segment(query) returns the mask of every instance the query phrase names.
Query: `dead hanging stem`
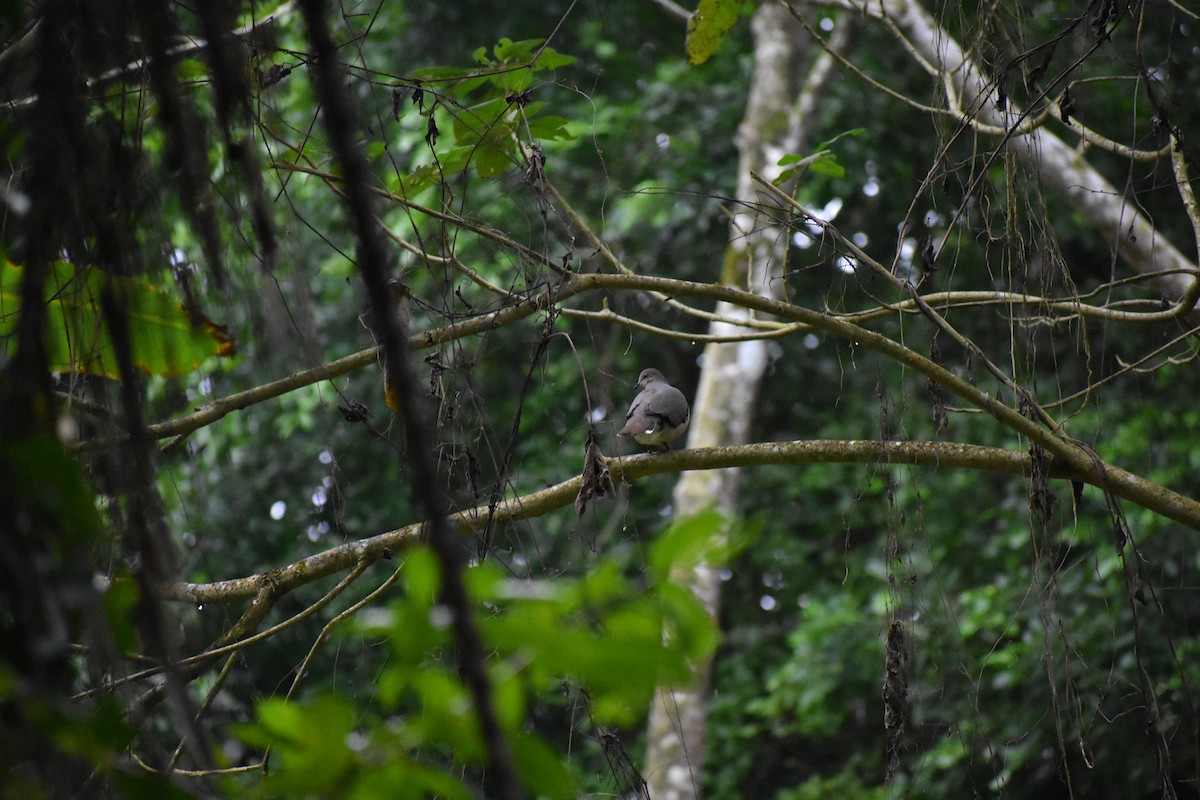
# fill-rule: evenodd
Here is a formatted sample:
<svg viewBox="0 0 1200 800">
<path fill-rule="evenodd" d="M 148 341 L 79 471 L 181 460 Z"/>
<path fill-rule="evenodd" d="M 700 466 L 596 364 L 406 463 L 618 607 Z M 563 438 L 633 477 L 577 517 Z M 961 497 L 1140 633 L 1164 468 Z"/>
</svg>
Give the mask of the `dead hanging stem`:
<svg viewBox="0 0 1200 800">
<path fill-rule="evenodd" d="M 554 198 L 557 206 L 562 209 L 572 223 L 583 233 L 586 240 L 610 267 L 619 274 L 633 276 L 638 275 L 620 260 L 557 189 L 548 178 L 545 182 L 546 189 Z M 719 322 L 738 327 L 770 331 L 782 329 L 786 324 L 775 321 L 750 318 L 737 319 L 696 308 L 680 302 L 674 296 L 660 292 L 648 291 L 647 293 L 664 303 L 669 307 L 684 314 L 708 322 Z"/>
<path fill-rule="evenodd" d="M 1186 357 L 1163 356 L 1166 352 L 1188 342 L 1200 333 L 1200 326 L 1196 326 L 1173 338 L 1164 344 L 1131 363 L 1125 363 L 1120 358 L 1116 359 L 1120 367 L 1108 375 L 1087 385 L 1084 389 L 1047 404 L 1047 407 L 1063 407 L 1073 402 L 1085 399 L 1098 388 L 1121 377 L 1130 373 L 1146 373 L 1156 371 L 1166 364 L 1180 365 L 1197 359 L 1198 354 L 1194 346 Z M 1141 366 L 1149 361 L 1161 357 L 1164 361 L 1148 367 Z"/>
<path fill-rule="evenodd" d="M 644 289 L 738 304 L 822 330 L 879 352 L 926 375 L 1019 434 L 1047 449 L 1054 457 L 1050 464 L 1051 474 L 1091 483 L 1162 515 L 1200 530 L 1200 503 L 1099 460 L 1095 453 L 1072 441 L 1061 439 L 980 389 L 890 338 L 826 314 L 729 287 L 634 275 L 575 274 L 563 282 L 557 298 L 561 302 L 576 294 L 592 290 Z M 1025 475 L 1028 455 L 948 443 L 838 442 L 796 442 L 684 451 L 655 457 L 609 460 L 613 472 L 628 479 L 653 472 L 773 463 L 815 463 L 821 461 L 910 463 L 997 470 Z M 282 591 L 345 568 L 361 558 L 364 562 L 410 545 L 419 535 L 419 524 L 343 545 L 271 573 Z M 537 516 L 572 502 L 579 489 L 578 479 L 514 500 L 455 513 L 450 521 L 461 533 L 481 530 L 485 525 Z M 249 578 L 202 585 L 176 585 L 165 593 L 166 598 L 194 602 L 228 602 L 261 579 Z M 507 308 L 485 318 L 466 321 L 437 334 L 448 339 L 478 325 L 491 326 Z M 545 300 L 526 299 L 505 323 L 545 307 Z"/>
<path fill-rule="evenodd" d="M 1172 269 L 1140 274 L 1109 282 L 1084 295 L 1063 299 L 1028 294 L 999 291 L 946 291 L 921 295 L 926 304 L 941 307 L 986 306 L 1008 307 L 1017 304 L 1063 314 L 1060 323 L 1087 318 L 1119 322 L 1145 323 L 1166 321 L 1179 317 L 1178 310 L 1147 312 L 1117 311 L 1114 306 L 1097 306 L 1080 302 L 1084 298 L 1098 296 L 1112 287 L 1127 284 L 1134 284 L 1173 274 L 1195 274 L 1190 270 L 1176 270 Z M 904 282 L 842 234 L 836 226 L 819 218 L 810 210 L 759 175 L 754 178 L 771 193 L 787 203 L 804 217 L 805 221 L 818 226 L 836 240 L 840 246 L 860 261 L 878 272 L 894 285 L 903 289 Z M 880 302 L 880 307 L 856 312 L 843 312 L 840 317 L 859 322 L 899 313 L 925 313 L 913 297 L 906 300 L 887 303 Z M 1126 303 L 1143 303 L 1161 309 L 1162 302 L 1149 299 L 1135 300 Z"/>
<path fill-rule="evenodd" d="M 819 440 L 780 442 L 674 451 L 667 453 L 607 458 L 607 464 L 614 480 L 632 481 L 656 473 L 782 464 L 797 465 L 823 463 L 871 464 L 905 464 L 943 469 L 956 468 L 1012 476 L 1030 476 L 1032 469 L 1029 452 L 942 441 L 890 441 L 868 439 L 851 441 Z M 1100 459 L 1092 450 L 1075 464 L 1055 457 L 1046 463 L 1047 477 L 1083 482 L 1100 487 L 1107 497 L 1121 497 L 1200 532 L 1200 502 L 1171 491 Z M 363 553 L 399 553 L 419 542 L 421 524 L 413 524 L 358 541 L 347 543 L 271 571 L 278 596 L 350 565 L 339 556 L 351 550 Z M 489 503 L 452 514 L 449 521 L 461 536 L 473 535 L 490 523 L 494 525 L 538 517 L 575 503 L 582 481 L 575 476 L 556 485 L 518 497 L 501 499 L 493 508 Z M 245 599 L 246 587 L 260 583 L 262 575 L 203 584 L 174 584 L 163 593 L 166 599 L 184 602 L 222 603 Z M 250 639 L 241 639 L 232 645 L 202 655 L 226 654 L 284 628 L 291 620 Z M 338 585 L 338 589 L 357 578 L 361 566 Z"/>
<path fill-rule="evenodd" d="M 926 303 L 908 282 L 902 281 L 843 236 L 835 227 L 813 215 L 799 203 L 756 174 L 756 181 L 834 236 L 849 252 L 907 293 L 912 301 L 937 327 L 984 361 L 990 372 L 1021 399 L 1022 408 L 1038 420 L 1027 419 L 1022 410 L 1009 407 L 930 360 L 883 336 L 870 342 L 862 342 L 873 349 L 892 354 L 895 360 L 913 367 L 930 379 L 991 414 L 999 421 L 1061 458 L 1080 468 L 1096 456 L 1091 448 L 1067 436 L 1045 409 L 1038 405 L 1032 396 L 995 365 L 968 339 L 960 334 Z M 1101 474 L 1101 479 L 1107 481 L 1106 474 Z"/>
<path fill-rule="evenodd" d="M 1111 306 L 1099 307 L 1086 305 L 1078 300 L 1053 301 L 1045 298 L 1001 292 L 949 292 L 921 295 L 910 282 L 902 280 L 859 248 L 830 223 L 820 219 L 809 210 L 757 175 L 757 180 L 780 199 L 785 200 L 805 217 L 806 221 L 819 226 L 858 261 L 872 269 L 899 290 L 908 295 L 908 300 L 900 303 L 879 302 L 881 308 L 842 316 L 856 322 L 891 314 L 918 311 L 970 353 L 995 377 L 1025 401 L 1040 421 L 1052 430 L 1059 431 L 1058 425 L 1046 411 L 1047 407 L 1062 407 L 1072 400 L 1086 395 L 1098 386 L 1132 370 L 1132 366 L 1125 365 L 1113 374 L 1068 397 L 1045 406 L 1036 403 L 1026 391 L 1012 380 L 971 341 L 956 330 L 931 306 L 954 307 L 961 305 L 991 305 L 1008 306 L 1019 300 L 1023 304 L 1069 312 L 1058 322 L 1067 322 L 1087 317 L 1129 322 L 1159 321 L 1176 317 L 1181 309 L 1188 309 L 1195 301 L 1185 296 L 1168 312 L 1115 312 Z M 1198 325 L 1135 362 L 1141 364 L 1185 341 L 1200 330 Z M 1169 270 L 1150 275 L 1142 274 L 1113 281 L 1092 291 L 1090 297 L 1116 285 L 1139 283 L 1176 270 Z M 1127 301 L 1149 303 L 1161 308 L 1160 301 L 1147 299 Z M 1200 281 L 1193 281 L 1190 291 L 1200 292 Z M 1186 205 L 1189 186 L 1184 192 Z M 1196 234 L 1200 242 L 1200 226 Z M 964 302 L 969 295 L 973 302 Z"/>
<path fill-rule="evenodd" d="M 307 559 L 291 566 L 293 581 L 283 582 L 276 579 L 283 574 L 280 569 L 256 576 L 225 582 L 230 586 L 238 583 L 258 585 L 251 606 L 234 627 L 220 638 L 214 647 L 189 657 L 178 660 L 172 667 L 193 667 L 203 665 L 222 656 L 233 654 L 273 636 L 313 616 L 336 598 L 358 578 L 375 559 L 363 558 L 353 564 L 349 573 L 322 597 L 293 616 L 257 633 L 251 633 L 281 597 L 296 586 L 307 584 L 317 577 L 304 575 Z M 72 699 L 79 699 L 109 693 L 116 688 L 158 676 L 169 666 L 160 664 L 105 683 L 77 694 Z M 172 600 L 182 599 L 177 592 L 186 592 L 185 584 L 175 584 L 165 588 L 161 599 Z M 245 597 L 237 591 L 228 591 L 228 597 L 212 597 L 197 602 L 224 602 Z"/>
<path fill-rule="evenodd" d="M 503 452 L 502 458 L 488 507 L 487 522 L 480 534 L 477 552 L 480 559 L 484 559 L 490 550 L 494 528 L 495 510 L 507 487 L 512 459 L 517 448 L 521 421 L 526 400 L 533 387 L 534 377 L 554 334 L 554 325 L 559 313 L 552 293 L 547 299 L 545 320 L 518 397 L 509 436 Z"/>
<path fill-rule="evenodd" d="M 421 247 L 408 241 L 392 230 L 381 220 L 377 219 L 381 229 L 394 243 L 415 257 L 427 263 L 449 266 L 484 290 L 503 299 L 514 298 L 514 293 L 484 278 L 475 270 L 468 267 L 455 256 L 439 256 L 428 252 Z"/>
<path fill-rule="evenodd" d="M 601 290 L 633 290 L 654 291 L 673 296 L 687 296 L 727 302 L 802 324 L 866 346 L 935 380 L 972 405 L 986 411 L 1015 432 L 1042 443 L 1058 457 L 1078 465 L 1085 457 L 1074 445 L 1065 442 L 983 391 L 900 343 L 841 318 L 785 302 L 762 297 L 736 288 L 671 279 L 626 274 L 572 273 L 561 283 L 553 300 L 547 292 L 525 298 L 510 306 L 437 329 L 416 334 L 410 340 L 410 347 L 424 348 L 514 322 L 546 308 L 550 302 L 561 303 L 578 294 Z M 188 417 L 151 427 L 151 433 L 159 436 L 179 430 L 192 430 L 248 403 L 252 394 L 257 401 L 303 385 L 373 363 L 377 349 L 371 348 L 335 362 L 337 370 L 326 365 L 217 402 Z"/>
<path fill-rule="evenodd" d="M 673 330 L 651 325 L 612 311 L 605 303 L 602 309 L 597 311 L 564 308 L 561 313 L 568 317 L 614 323 L 639 331 L 666 339 L 672 339 L 689 343 L 704 343 L 719 342 L 723 343 L 779 339 L 788 336 L 812 330 L 811 326 L 801 323 L 786 323 L 772 330 L 736 335 L 720 335 Z"/>
<path fill-rule="evenodd" d="M 925 197 L 937 168 L 944 163 L 951 145 L 967 132 L 1002 133 L 999 143 L 987 153 L 966 189 L 947 229 L 947 238 L 978 188 L 987 180 L 988 169 L 997 159 L 1011 155 L 1028 169 L 1045 169 L 1046 182 L 1068 198 L 1087 187 L 1079 202 L 1087 222 L 1106 236 L 1112 235 L 1119 255 L 1129 261 L 1136 271 L 1151 272 L 1158 263 L 1171 263 L 1196 277 L 1200 272 L 1124 196 L 1086 162 L 1078 163 L 1078 150 L 1073 157 L 1067 144 L 1045 126 L 1036 131 L 1026 124 L 1050 116 L 1046 107 L 1054 105 L 1053 94 L 1075 67 L 1087 59 L 1102 45 L 1105 37 L 1098 37 L 1063 69 L 1046 80 L 1046 89 L 1037 91 L 1031 102 L 1044 106 L 1039 113 L 1012 103 L 996 104 L 997 81 L 990 80 L 953 38 L 945 35 L 919 3 L 899 2 L 892 4 L 869 0 L 829 0 L 828 4 L 857 11 L 865 17 L 882 22 L 922 65 L 935 64 L 955 113 L 964 115 L 958 128 L 948 138 L 935 159 L 934 166 L 914 194 L 914 198 Z M 1139 321 L 1172 320 L 1191 315 L 1200 296 L 1200 287 L 1193 282 L 1173 281 L 1163 287 L 1168 297 L 1180 299 L 1164 311 L 1137 315 Z M 1108 193 L 1114 197 L 1113 202 L 1086 202 Z M 1140 158 L 1151 154 L 1137 150 L 1123 155 Z M 1078 26 L 1084 17 L 1077 17 L 1069 25 Z M 889 6 L 904 13 L 889 15 Z M 1117 230 L 1126 226 L 1135 236 Z M 1119 318 L 1118 312 L 1110 311 L 1109 318 Z"/>
<path fill-rule="evenodd" d="M 937 329 L 951 338 L 966 350 L 998 380 L 1021 400 L 1041 423 L 1054 432 L 1060 432 L 1060 425 L 1034 399 L 1031 394 L 1003 371 L 971 340 L 956 329 L 922 297 L 910 281 L 903 280 L 855 245 L 831 223 L 819 218 L 799 203 L 760 176 L 754 175 L 755 179 L 779 199 L 787 202 L 805 216 L 807 222 L 818 225 L 852 253 L 859 262 L 869 267 L 899 290 L 907 295 L 910 301 Z"/>
<path fill-rule="evenodd" d="M 567 272 L 559 263 L 540 252 L 518 242 L 502 232 L 488 226 L 479 224 L 453 213 L 438 210 L 417 203 L 400 194 L 390 192 L 383 188 L 371 186 L 367 187 L 370 192 L 391 202 L 455 228 L 470 231 L 483 238 L 493 242 L 523 258 L 560 274 Z M 278 170 L 303 173 L 319 178 L 341 195 L 342 177 L 333 173 L 293 163 L 276 161 L 268 166 Z"/>
</svg>

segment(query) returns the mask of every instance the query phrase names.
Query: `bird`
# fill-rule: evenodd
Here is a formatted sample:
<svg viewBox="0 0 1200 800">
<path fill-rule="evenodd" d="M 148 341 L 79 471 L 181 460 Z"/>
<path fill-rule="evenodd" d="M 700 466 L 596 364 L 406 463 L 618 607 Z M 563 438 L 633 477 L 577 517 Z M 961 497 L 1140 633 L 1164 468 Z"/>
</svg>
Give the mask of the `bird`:
<svg viewBox="0 0 1200 800">
<path fill-rule="evenodd" d="M 631 435 L 639 443 L 654 451 L 657 445 L 662 445 L 662 451 L 670 450 L 670 442 L 679 437 L 687 428 L 690 417 L 689 405 L 683 393 L 668 382 L 659 370 L 648 367 L 640 373 L 637 384 L 641 389 L 632 402 L 626 416 L 626 423 L 617 435 Z"/>
</svg>

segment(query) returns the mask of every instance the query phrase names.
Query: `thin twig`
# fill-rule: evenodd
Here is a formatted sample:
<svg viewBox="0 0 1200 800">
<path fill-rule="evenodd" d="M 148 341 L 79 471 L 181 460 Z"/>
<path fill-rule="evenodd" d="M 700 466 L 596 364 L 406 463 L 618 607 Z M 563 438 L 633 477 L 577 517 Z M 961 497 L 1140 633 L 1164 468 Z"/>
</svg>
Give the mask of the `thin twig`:
<svg viewBox="0 0 1200 800">
<path fill-rule="evenodd" d="M 1029 452 L 942 441 L 892 441 L 867 439 L 859 440 L 809 440 L 681 450 L 660 453 L 608 458 L 607 463 L 614 480 L 634 480 L 651 475 L 671 472 L 780 464 L 845 463 L 849 464 L 878 463 L 965 469 L 1016 476 L 1029 476 L 1031 467 Z M 1200 501 L 1179 494 L 1110 464 L 1089 459 L 1078 465 L 1055 459 L 1049 462 L 1050 477 L 1098 485 L 1108 482 L 1114 494 L 1194 529 L 1200 531 Z M 502 524 L 538 517 L 574 503 L 582 478 L 577 475 L 558 484 L 519 497 L 502 499 L 492 511 L 487 504 L 454 513 L 449 520 L 461 536 L 472 536 L 489 523 Z M 421 523 L 415 523 L 330 550 L 272 570 L 279 592 L 285 593 L 346 566 L 338 557 L 352 546 L 358 552 L 400 552 L 419 543 Z M 222 603 L 244 599 L 243 589 L 261 575 L 202 584 L 176 584 L 165 588 L 164 598 L 186 602 Z M 314 559 L 323 566 L 318 571 L 313 568 Z"/>
<path fill-rule="evenodd" d="M 485 793 L 501 800 L 515 800 L 526 795 L 516 773 L 507 736 L 501 726 L 491 695 L 491 683 L 485 667 L 486 653 L 465 584 L 463 551 L 447 526 L 448 499 L 434 459 L 432 428 L 427 419 L 408 356 L 405 322 L 391 311 L 388 260 L 377 219 L 371 207 L 371 177 L 357 138 L 359 132 L 329 29 L 324 0 L 300 0 L 316 61 L 314 71 L 332 149 L 341 164 L 348 211 L 358 243 L 358 267 L 380 330 L 387 374 L 399 396 L 400 416 L 409 445 L 413 495 L 424 513 L 428 542 L 442 565 L 441 600 L 450 608 L 460 674 L 471 691 L 486 753 Z M 512 241 L 513 249 L 527 249 Z"/>
</svg>

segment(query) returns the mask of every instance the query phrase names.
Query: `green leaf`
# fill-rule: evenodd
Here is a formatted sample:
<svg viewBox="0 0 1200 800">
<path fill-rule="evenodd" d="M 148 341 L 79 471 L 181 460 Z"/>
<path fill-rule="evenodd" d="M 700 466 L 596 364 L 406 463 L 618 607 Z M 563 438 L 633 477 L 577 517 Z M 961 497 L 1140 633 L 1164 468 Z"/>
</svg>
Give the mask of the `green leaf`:
<svg viewBox="0 0 1200 800">
<path fill-rule="evenodd" d="M 244 742 L 259 747 L 271 746 L 281 759 L 285 768 L 272 772 L 271 785 L 280 794 L 298 796 L 338 796 L 359 770 L 356 756 L 348 744 L 349 735 L 362 720 L 359 715 L 345 700 L 324 694 L 309 704 L 292 703 L 279 698 L 262 700 L 257 707 L 258 716 L 255 722 L 237 726 L 233 730 Z"/>
<path fill-rule="evenodd" d="M 489 601 L 495 599 L 505 587 L 504 577 L 490 561 L 467 570 L 464 577 L 469 594 L 478 601 Z"/>
<path fill-rule="evenodd" d="M 474 70 L 469 70 L 459 66 L 435 66 L 414 70 L 411 74 L 411 78 L 426 82 L 443 82 L 454 79 L 467 77 L 472 74 Z M 490 63 L 486 59 L 486 48 L 480 48 L 474 52 L 477 61 L 482 53 L 485 59 L 480 63 L 486 65 Z"/>
<path fill-rule="evenodd" d="M 56 746 L 64 752 L 82 756 L 99 764 L 110 760 L 114 751 L 122 750 L 134 738 L 134 731 L 123 721 L 122 710 L 114 700 L 107 699 L 84 715 L 66 714 L 57 709 L 51 711 L 45 706 L 41 710 L 50 712 L 43 715 L 37 715 L 44 730 L 53 740 Z"/>
<path fill-rule="evenodd" d="M 690 517 L 678 520 L 665 530 L 653 544 L 648 559 L 651 572 L 658 584 L 667 582 L 672 568 L 683 568 L 700 562 L 707 551 L 726 526 L 726 518 L 715 510 L 710 509 Z"/>
<path fill-rule="evenodd" d="M 460 780 L 441 771 L 394 754 L 395 761 L 381 764 L 373 764 L 348 791 L 336 795 L 350 800 L 376 800 L 381 797 L 390 800 L 425 800 L 432 797 L 441 800 L 470 800 L 473 796 Z"/>
<path fill-rule="evenodd" d="M 440 172 L 435 164 L 427 164 L 419 167 L 407 175 L 403 176 L 399 181 L 394 181 L 389 184 L 389 189 L 391 193 L 401 197 L 414 198 L 437 183 Z"/>
<path fill-rule="evenodd" d="M 89 546 L 101 540 L 104 534 L 104 527 L 96 508 L 93 496 L 78 462 L 69 455 L 58 440 L 49 436 L 29 436 L 0 442 L 0 483 L 11 496 L 21 499 L 25 511 L 45 516 L 64 537 L 69 537 L 67 544 Z"/>
<path fill-rule="evenodd" d="M 737 21 L 740 12 L 741 0 L 701 0 L 696 10 L 688 20 L 685 50 L 688 62 L 695 65 L 706 62 L 719 47 L 724 37 Z"/>
<path fill-rule="evenodd" d="M 810 156 L 802 156 L 798 154 L 786 154 L 778 160 L 777 165 L 784 166 L 804 161 L 812 157 Z"/>
<path fill-rule="evenodd" d="M 807 167 L 812 173 L 837 178 L 845 177 L 845 169 L 837 160 L 836 154 L 832 149 L 832 145 L 842 138 L 849 136 L 859 136 L 864 132 L 865 128 L 854 128 L 842 132 L 817 146 L 812 153 L 806 155 L 794 154 L 787 154 L 781 157 L 777 163 L 780 166 L 794 165 L 792 169 L 786 170 L 773 181 L 774 185 L 778 186 L 800 173 L 802 167 Z"/>
<path fill-rule="evenodd" d="M 493 82 L 507 94 L 514 94 L 526 91 L 533 84 L 533 70 L 529 68 L 520 68 L 518 69 L 510 69 L 496 74 L 493 78 Z"/>
<path fill-rule="evenodd" d="M 538 56 L 534 63 L 535 69 L 541 70 L 546 69 L 555 69 L 573 64 L 577 59 L 573 56 L 562 54 L 550 47 L 545 47 Z"/>
<path fill-rule="evenodd" d="M 475 707 L 470 694 L 461 681 L 439 668 L 420 670 L 412 684 L 421 705 L 420 716 L 411 723 L 425 740 L 452 748 L 457 758 L 467 760 L 482 760 L 485 750 Z"/>
<path fill-rule="evenodd" d="M 499 40 L 492 50 L 497 61 L 524 63 L 532 60 L 534 52 L 545 40 L 541 39 L 531 39 L 514 41 L 505 37 Z"/>
<path fill-rule="evenodd" d="M 507 152 L 485 140 L 481 145 L 476 153 L 475 166 L 476 170 L 481 178 L 495 178 L 505 173 L 512 164 L 512 156 Z"/>
<path fill-rule="evenodd" d="M 559 116 L 548 115 L 530 120 L 529 125 L 529 131 L 533 138 L 540 140 L 573 140 L 578 137 L 569 129 L 570 120 Z"/>
<path fill-rule="evenodd" d="M 475 92 L 475 90 L 489 82 L 491 77 L 488 73 L 481 75 L 476 75 L 463 78 L 453 85 L 453 92 L 456 96 L 465 98 Z"/>
<path fill-rule="evenodd" d="M 470 106 L 467 113 L 455 115 L 452 128 L 457 144 L 461 145 L 477 141 L 490 135 L 502 122 L 504 114 L 508 111 L 509 105 L 503 98 L 496 97 L 486 101 Z"/>
<path fill-rule="evenodd" d="M 527 118 L 533 117 L 541 113 L 541 112 L 548 104 L 544 101 L 538 101 L 534 102 L 530 102 L 521 107 L 521 114 Z"/>
<path fill-rule="evenodd" d="M 557 69 L 575 63 L 576 58 L 562 53 L 549 46 L 543 46 L 546 40 L 541 38 L 515 41 L 502 37 L 492 48 L 493 58 L 488 59 L 486 46 L 474 50 L 473 59 L 476 63 L 486 66 L 496 66 L 500 64 L 526 64 L 536 71 Z M 422 77 L 426 71 L 418 74 Z"/>
<path fill-rule="evenodd" d="M 176 68 L 178 76 L 181 80 L 189 82 L 199 82 L 209 79 L 209 68 L 205 63 L 197 59 L 189 58 L 184 58 L 177 63 Z"/>
<path fill-rule="evenodd" d="M 291 746 L 320 745 L 332 741 L 340 742 L 353 728 L 356 713 L 344 700 L 327 695 L 308 705 L 289 702 L 281 698 L 268 698 L 258 704 L 258 722 L 248 727 L 246 741 L 261 745 L 286 743 Z"/>
<path fill-rule="evenodd" d="M 865 128 L 859 127 L 844 131 L 821 143 L 815 149 L 817 152 L 831 148 L 833 144 L 843 138 L 850 136 L 860 136 L 865 132 Z"/>
<path fill-rule="evenodd" d="M 492 669 L 492 699 L 497 718 L 504 729 L 511 732 L 521 730 L 527 711 L 527 701 L 525 687 L 521 678 L 506 668 L 503 675 L 498 674 L 500 670 Z"/>
<path fill-rule="evenodd" d="M 526 598 L 514 602 L 512 606 L 479 622 L 488 643 L 502 653 L 514 655 L 533 686 L 541 685 L 565 678 L 577 679 L 587 689 L 592 700 L 595 719 L 604 724 L 633 724 L 642 716 L 656 686 L 682 680 L 690 674 L 688 663 L 679 646 L 663 640 L 663 619 L 658 599 L 644 595 L 629 601 L 616 597 L 590 604 L 576 611 L 579 592 L 546 585 L 533 587 L 526 585 Z"/>
<path fill-rule="evenodd" d="M 109 289 L 123 306 L 128 321 L 134 365 L 139 370 L 162 377 L 177 377 L 194 371 L 208 357 L 232 355 L 234 342 L 224 327 L 205 319 L 190 319 L 182 305 L 161 288 L 144 280 L 112 276 L 96 268 L 82 269 L 62 261 L 51 264 L 44 292 L 47 319 L 46 344 L 51 369 L 60 372 L 78 372 L 120 379 L 115 350 L 101 308 L 101 295 Z M 0 263 L 0 337 L 10 358 L 16 345 L 13 331 L 20 311 L 19 288 L 25 269 L 6 260 Z"/>
<path fill-rule="evenodd" d="M 127 574 L 114 579 L 103 596 L 103 604 L 114 639 L 121 650 L 127 652 L 135 652 L 137 648 L 137 635 L 133 621 L 135 617 L 135 608 L 140 594 L 136 581 Z"/>
<path fill-rule="evenodd" d="M 385 706 L 392 707 L 399 703 L 416 668 L 423 663 L 427 656 L 448 644 L 451 632 L 438 615 L 441 611 L 435 611 L 434 601 L 438 590 L 434 588 L 430 594 L 423 589 L 411 590 L 404 599 L 390 605 L 389 612 L 367 615 L 359 624 L 359 629 L 373 637 L 385 637 L 393 652 L 396 669 L 385 672 L 379 682 L 380 700 Z M 379 624 L 368 622 L 375 619 Z"/>
<path fill-rule="evenodd" d="M 837 160 L 836 155 L 829 153 L 823 155 L 812 162 L 811 167 L 811 172 L 821 175 L 838 178 L 844 177 L 845 173 L 845 169 Z"/>
<path fill-rule="evenodd" d="M 533 735 L 525 734 L 512 737 L 510 743 L 514 758 L 514 764 L 521 782 L 537 797 L 566 799 L 576 797 L 576 789 L 571 775 L 556 752 L 542 739 Z"/>
<path fill-rule="evenodd" d="M 433 606 L 440 592 L 441 580 L 441 566 L 435 554 L 427 548 L 422 547 L 415 550 L 409 554 L 404 564 L 404 575 L 407 583 L 409 601 L 414 607 L 427 609 Z"/>
<path fill-rule="evenodd" d="M 711 509 L 684 519 L 678 520 L 660 535 L 650 551 L 648 563 L 657 585 L 669 581 L 672 569 L 686 569 L 701 563 L 722 564 L 746 547 L 756 538 L 761 527 L 757 521 L 739 522 L 729 519 L 717 511 Z"/>
<path fill-rule="evenodd" d="M 423 191 L 463 171 L 467 166 L 475 149 L 474 145 L 462 145 L 439 154 L 439 163 L 423 165 L 402 179 L 396 191 L 399 195 L 410 198 L 415 197 Z"/>
<path fill-rule="evenodd" d="M 659 601 L 662 607 L 665 625 L 670 637 L 670 643 L 681 651 L 688 660 L 696 662 L 709 657 L 715 651 L 718 641 L 718 632 L 714 621 L 692 593 L 687 589 L 674 583 L 665 583 L 658 587 Z"/>
</svg>

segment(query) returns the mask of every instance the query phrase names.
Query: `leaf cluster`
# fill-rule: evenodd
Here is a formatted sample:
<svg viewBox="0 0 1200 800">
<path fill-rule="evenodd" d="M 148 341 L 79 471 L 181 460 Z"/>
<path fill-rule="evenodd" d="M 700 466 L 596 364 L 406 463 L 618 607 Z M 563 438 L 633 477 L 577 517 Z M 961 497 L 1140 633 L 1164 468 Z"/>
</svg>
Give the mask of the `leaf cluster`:
<svg viewBox="0 0 1200 800">
<path fill-rule="evenodd" d="M 534 709 L 559 686 L 573 688 L 595 738 L 639 721 L 655 688 L 688 679 L 693 665 L 707 658 L 717 641 L 713 622 L 690 594 L 670 582 L 671 572 L 717 556 L 716 542 L 725 541 L 729 523 L 713 512 L 678 523 L 652 546 L 644 583 L 624 578 L 616 562 L 601 559 L 585 577 L 548 580 L 513 580 L 488 563 L 469 569 L 468 582 L 481 633 L 494 655 L 488 662 L 493 701 L 521 779 L 540 797 L 574 797 L 577 783 L 554 744 L 536 732 Z M 430 552 L 420 549 L 408 554 L 400 568 L 399 595 L 387 604 L 363 609 L 344 641 L 360 638 L 385 644 L 391 654 L 378 674 L 373 698 L 352 700 L 333 693 L 319 693 L 300 703 L 271 698 L 258 703 L 257 720 L 238 729 L 247 744 L 270 749 L 282 761 L 261 786 L 268 796 L 374 796 L 382 790 L 401 797 L 471 796 L 488 746 L 481 733 L 470 695 L 450 657 L 449 608 L 440 603 L 439 565 Z M 740 547 L 750 543 L 748 532 L 733 537 Z"/>
</svg>

